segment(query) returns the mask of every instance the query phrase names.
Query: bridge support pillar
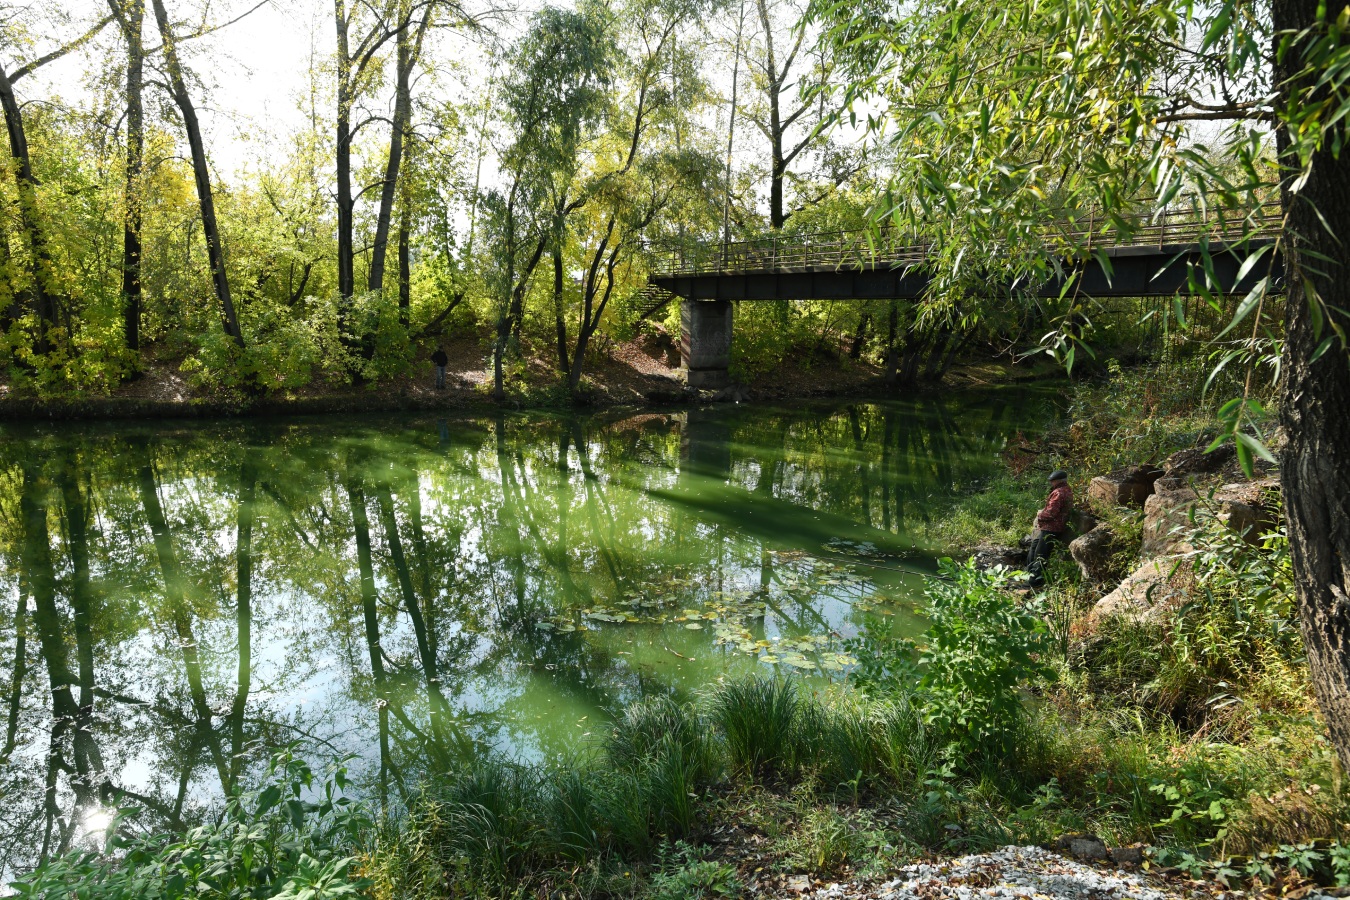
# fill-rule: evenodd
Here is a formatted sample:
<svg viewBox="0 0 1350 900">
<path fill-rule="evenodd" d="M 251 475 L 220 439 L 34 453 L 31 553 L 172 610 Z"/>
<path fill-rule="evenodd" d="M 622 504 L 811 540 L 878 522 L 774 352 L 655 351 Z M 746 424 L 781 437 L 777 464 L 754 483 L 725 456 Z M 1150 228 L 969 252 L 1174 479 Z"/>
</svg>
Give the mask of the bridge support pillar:
<svg viewBox="0 0 1350 900">
<path fill-rule="evenodd" d="M 716 390 L 727 386 L 729 382 L 729 365 L 733 315 L 731 302 L 724 300 L 707 301 L 683 299 L 681 303 L 681 338 L 680 342 L 681 366 L 685 373 L 687 383 L 690 387 Z"/>
</svg>

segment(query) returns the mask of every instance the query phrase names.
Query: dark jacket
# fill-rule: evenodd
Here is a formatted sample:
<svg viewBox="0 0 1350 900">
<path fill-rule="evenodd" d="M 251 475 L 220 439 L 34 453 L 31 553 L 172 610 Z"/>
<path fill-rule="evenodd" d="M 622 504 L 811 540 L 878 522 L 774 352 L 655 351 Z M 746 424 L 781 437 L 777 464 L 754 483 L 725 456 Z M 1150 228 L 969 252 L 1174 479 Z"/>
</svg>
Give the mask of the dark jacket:
<svg viewBox="0 0 1350 900">
<path fill-rule="evenodd" d="M 445 367 L 448 363 L 448 357 L 444 350 L 439 348 L 431 355 L 430 360 L 435 365 L 439 367 Z"/>
<path fill-rule="evenodd" d="M 1073 495 L 1071 487 L 1066 482 L 1055 487 L 1051 492 L 1043 509 L 1038 512 L 1035 521 L 1036 527 L 1040 530 L 1057 534 L 1061 533 L 1066 529 L 1068 517 L 1073 507 Z"/>
</svg>

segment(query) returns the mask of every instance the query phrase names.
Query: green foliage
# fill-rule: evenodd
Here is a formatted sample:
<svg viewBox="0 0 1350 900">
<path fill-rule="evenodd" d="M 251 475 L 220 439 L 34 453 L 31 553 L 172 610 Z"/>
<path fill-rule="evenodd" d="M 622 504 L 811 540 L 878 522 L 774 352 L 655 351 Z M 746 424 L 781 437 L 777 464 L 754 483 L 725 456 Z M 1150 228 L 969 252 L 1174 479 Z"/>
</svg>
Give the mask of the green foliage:
<svg viewBox="0 0 1350 900">
<path fill-rule="evenodd" d="M 262 788 L 230 797 L 217 821 L 190 829 L 183 835 L 127 836 L 127 820 L 136 813 L 124 810 L 109 828 L 103 853 L 77 852 L 51 861 L 13 885 L 19 896 L 38 898 L 96 897 L 117 900 L 192 898 L 228 900 L 260 897 L 293 900 L 315 900 L 361 896 L 365 882 L 355 876 L 351 850 L 363 839 L 373 824 L 362 805 L 345 796 L 346 769 L 338 765 L 320 781 L 307 764 L 285 752 L 274 757 Z"/>
<path fill-rule="evenodd" d="M 742 892 L 742 884 L 734 868 L 724 863 L 700 859 L 696 848 L 684 842 L 678 842 L 668 848 L 663 848 L 659 858 L 659 870 L 653 876 L 645 897 L 649 900 L 711 900 L 721 897 L 739 897 Z"/>
<path fill-rule="evenodd" d="M 942 560 L 942 577 L 929 581 L 928 629 L 917 648 L 912 641 L 883 637 L 874 630 L 866 631 L 849 647 L 860 661 L 853 678 L 868 691 L 883 692 L 900 688 L 917 673 L 917 689 L 928 725 L 945 737 L 955 758 L 963 761 L 1012 754 L 1024 721 L 1025 689 L 1055 674 L 1044 658 L 1050 646 L 1046 624 L 1007 590 L 1010 574 L 999 571 L 980 571 L 971 562 L 958 566 L 950 560 Z"/>
</svg>

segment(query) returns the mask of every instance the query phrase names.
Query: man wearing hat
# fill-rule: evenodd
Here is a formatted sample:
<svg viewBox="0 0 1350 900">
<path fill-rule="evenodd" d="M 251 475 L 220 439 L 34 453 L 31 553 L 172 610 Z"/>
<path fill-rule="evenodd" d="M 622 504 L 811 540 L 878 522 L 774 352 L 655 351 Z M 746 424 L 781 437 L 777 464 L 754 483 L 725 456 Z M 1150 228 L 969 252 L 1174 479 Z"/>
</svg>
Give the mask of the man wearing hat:
<svg viewBox="0 0 1350 900">
<path fill-rule="evenodd" d="M 1044 560 L 1050 556 L 1054 546 L 1061 538 L 1067 526 L 1067 520 L 1073 506 L 1073 494 L 1068 482 L 1068 472 L 1057 468 L 1048 478 L 1051 489 L 1045 505 L 1036 515 L 1035 526 L 1025 568 L 1030 576 L 1029 585 L 1034 588 L 1040 588 L 1044 582 L 1043 570 Z"/>
</svg>

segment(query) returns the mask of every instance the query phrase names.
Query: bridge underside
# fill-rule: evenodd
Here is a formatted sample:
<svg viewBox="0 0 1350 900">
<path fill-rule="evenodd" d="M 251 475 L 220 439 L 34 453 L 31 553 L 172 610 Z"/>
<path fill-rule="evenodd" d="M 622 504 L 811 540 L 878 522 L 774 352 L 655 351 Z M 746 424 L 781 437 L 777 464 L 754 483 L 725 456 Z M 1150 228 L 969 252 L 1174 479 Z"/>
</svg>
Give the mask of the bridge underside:
<svg viewBox="0 0 1350 900">
<path fill-rule="evenodd" d="M 681 357 L 691 387 L 716 388 L 726 385 L 734 301 L 807 300 L 917 300 L 923 297 L 932 279 L 920 266 L 885 262 L 847 267 L 781 267 L 761 270 L 680 272 L 650 276 L 649 283 L 682 299 Z M 1191 280 L 1204 281 L 1203 254 L 1198 244 L 1111 248 L 1104 251 L 1105 263 L 1097 256 L 1065 270 L 1074 278 L 1073 287 L 1080 295 L 1097 298 L 1169 297 L 1190 291 Z M 1283 264 L 1277 253 L 1268 265 L 1265 260 L 1239 280 L 1243 255 L 1210 248 L 1213 289 L 1224 295 L 1246 295 L 1262 277 L 1273 274 L 1276 283 L 1283 274 Z M 1044 299 L 1063 297 L 1067 275 L 1053 277 L 1023 295 Z M 1270 240 L 1250 242 L 1247 252 Z"/>
<path fill-rule="evenodd" d="M 827 300 L 921 299 L 932 279 L 919 265 L 903 267 L 887 262 L 853 267 L 811 268 L 780 267 L 776 269 L 663 274 L 651 276 L 650 283 L 686 300 L 706 301 L 729 300 L 745 301 L 822 299 Z M 1203 272 L 1200 247 L 1193 245 L 1171 245 L 1159 247 L 1124 247 L 1105 250 L 1110 271 L 1095 257 L 1076 267 L 1079 273 L 1077 289 L 1083 294 L 1097 298 L 1167 296 L 1188 290 L 1190 272 Z M 1245 294 L 1268 271 L 1263 264 L 1240 281 L 1237 277 L 1243 259 L 1235 254 L 1211 251 L 1213 271 L 1221 294 Z M 1064 277 L 1051 278 L 1028 295 L 1050 299 L 1063 295 Z M 1275 268 L 1282 273 L 1278 259 Z"/>
</svg>

